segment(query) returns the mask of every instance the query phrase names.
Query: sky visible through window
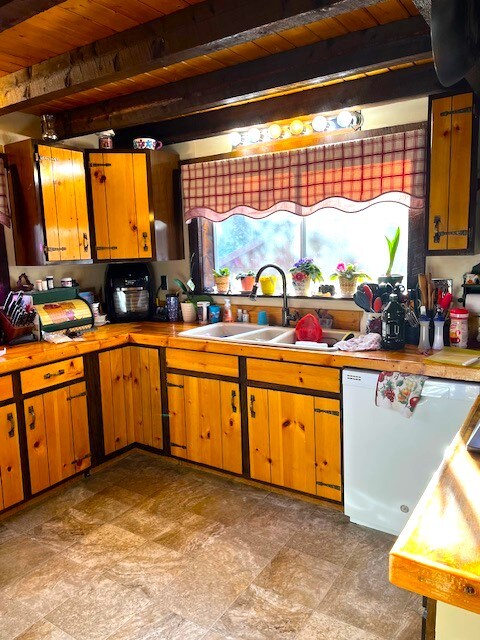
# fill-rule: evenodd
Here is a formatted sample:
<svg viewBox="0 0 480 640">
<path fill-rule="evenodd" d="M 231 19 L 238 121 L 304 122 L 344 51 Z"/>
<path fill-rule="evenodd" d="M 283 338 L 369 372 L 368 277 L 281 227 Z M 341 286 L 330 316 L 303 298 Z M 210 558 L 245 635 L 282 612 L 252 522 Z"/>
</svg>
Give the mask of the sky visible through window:
<svg viewBox="0 0 480 640">
<path fill-rule="evenodd" d="M 401 238 L 394 266 L 394 273 L 407 274 L 408 233 L 408 208 L 398 203 L 377 203 L 359 212 L 342 212 L 336 209 L 324 209 L 304 218 L 287 212 L 277 212 L 261 220 L 235 215 L 222 222 L 214 223 L 215 257 L 216 268 L 229 267 L 233 275 L 251 269 L 256 272 L 263 264 L 274 262 L 287 271 L 300 257 L 312 257 L 321 269 L 327 285 L 338 262 L 353 262 L 374 281 L 386 271 L 389 260 L 385 235 L 392 237 L 398 225 L 401 229 Z"/>
</svg>

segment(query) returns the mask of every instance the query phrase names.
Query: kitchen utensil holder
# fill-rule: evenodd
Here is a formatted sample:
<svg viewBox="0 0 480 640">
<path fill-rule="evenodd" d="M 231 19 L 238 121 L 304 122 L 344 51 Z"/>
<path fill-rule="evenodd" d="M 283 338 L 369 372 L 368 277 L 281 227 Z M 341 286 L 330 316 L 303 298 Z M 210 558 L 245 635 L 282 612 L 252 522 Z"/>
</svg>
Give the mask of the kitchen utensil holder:
<svg viewBox="0 0 480 640">
<path fill-rule="evenodd" d="M 9 343 L 22 337 L 28 335 L 32 334 L 34 329 L 34 324 L 31 324 L 23 326 L 16 326 L 12 324 L 2 309 L 0 309 L 0 322 L 5 338 L 5 342 Z"/>
</svg>

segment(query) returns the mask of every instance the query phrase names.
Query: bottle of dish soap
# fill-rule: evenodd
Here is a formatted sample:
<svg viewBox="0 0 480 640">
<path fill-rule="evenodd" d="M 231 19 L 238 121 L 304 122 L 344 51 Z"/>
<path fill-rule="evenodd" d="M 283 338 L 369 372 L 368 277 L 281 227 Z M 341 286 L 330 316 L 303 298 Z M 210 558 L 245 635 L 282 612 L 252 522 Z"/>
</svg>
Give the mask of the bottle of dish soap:
<svg viewBox="0 0 480 640">
<path fill-rule="evenodd" d="M 225 303 L 223 309 L 223 322 L 233 322 L 233 316 L 230 299 L 225 298 Z"/>
</svg>

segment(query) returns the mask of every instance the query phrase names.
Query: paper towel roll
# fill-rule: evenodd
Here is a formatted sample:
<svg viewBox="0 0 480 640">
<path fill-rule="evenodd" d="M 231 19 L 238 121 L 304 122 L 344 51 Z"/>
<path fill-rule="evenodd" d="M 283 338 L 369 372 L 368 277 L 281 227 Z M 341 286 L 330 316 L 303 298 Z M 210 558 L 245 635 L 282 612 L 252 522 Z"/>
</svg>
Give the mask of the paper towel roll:
<svg viewBox="0 0 480 640">
<path fill-rule="evenodd" d="M 465 302 L 465 307 L 469 310 L 470 314 L 480 316 L 480 293 L 470 293 L 466 295 Z"/>
</svg>

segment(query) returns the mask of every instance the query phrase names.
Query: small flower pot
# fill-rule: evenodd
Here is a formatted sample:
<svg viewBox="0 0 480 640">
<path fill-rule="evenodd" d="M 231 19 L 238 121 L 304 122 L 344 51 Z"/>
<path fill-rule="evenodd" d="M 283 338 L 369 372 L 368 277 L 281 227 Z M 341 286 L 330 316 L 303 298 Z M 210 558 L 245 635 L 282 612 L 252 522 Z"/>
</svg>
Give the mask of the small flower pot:
<svg viewBox="0 0 480 640">
<path fill-rule="evenodd" d="M 338 277 L 340 292 L 342 297 L 352 297 L 355 292 L 357 288 L 357 277 L 349 278 L 344 276 L 340 275 Z"/>
<path fill-rule="evenodd" d="M 195 305 L 191 302 L 182 302 L 181 305 L 182 318 L 184 322 L 191 323 L 196 322 L 197 318 L 197 314 Z"/>
<path fill-rule="evenodd" d="M 260 276 L 260 283 L 262 294 L 266 296 L 270 296 L 274 295 L 276 286 L 277 277 L 273 275 Z"/>
<path fill-rule="evenodd" d="M 292 275 L 292 284 L 295 296 L 309 296 L 311 287 L 311 277 L 303 273 L 297 272 Z"/>
<path fill-rule="evenodd" d="M 241 291 L 244 292 L 251 292 L 253 288 L 255 281 L 255 276 L 247 276 L 243 278 L 240 278 Z"/>
<path fill-rule="evenodd" d="M 214 278 L 214 282 L 216 287 L 219 294 L 226 294 L 229 292 L 230 288 L 230 276 L 215 276 Z"/>
</svg>

